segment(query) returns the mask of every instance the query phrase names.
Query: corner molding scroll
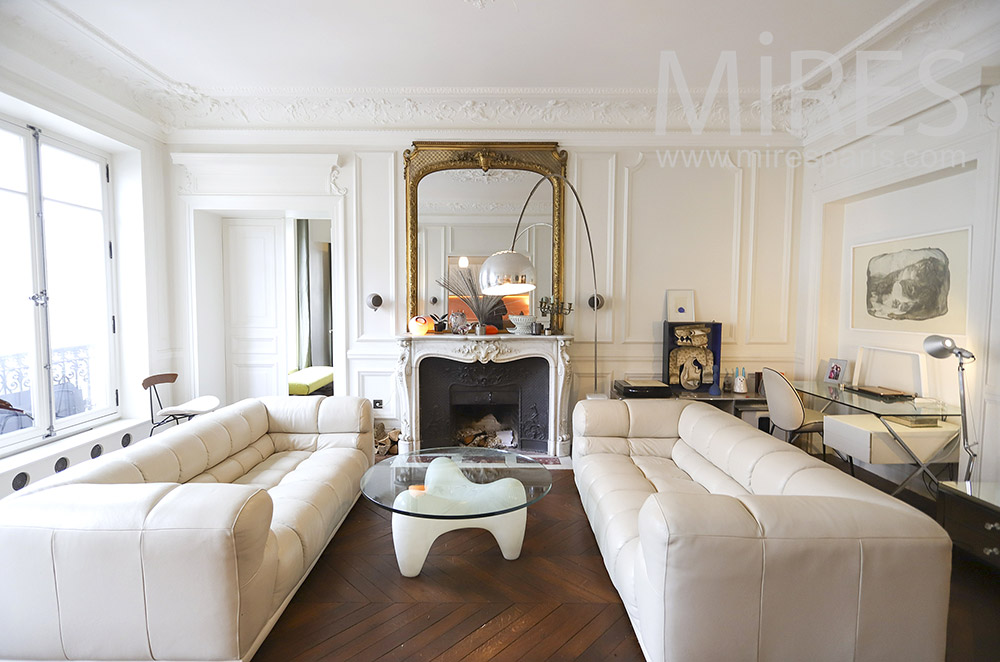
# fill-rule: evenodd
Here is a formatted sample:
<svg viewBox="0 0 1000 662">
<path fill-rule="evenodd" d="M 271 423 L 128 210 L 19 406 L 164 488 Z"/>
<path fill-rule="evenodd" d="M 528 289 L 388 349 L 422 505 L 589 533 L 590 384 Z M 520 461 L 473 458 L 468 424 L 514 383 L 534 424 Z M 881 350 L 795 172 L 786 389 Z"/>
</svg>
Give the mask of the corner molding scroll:
<svg viewBox="0 0 1000 662">
<path fill-rule="evenodd" d="M 995 85 L 986 89 L 982 95 L 981 100 L 981 113 L 984 121 L 990 129 L 997 129 L 1000 125 L 1000 85 Z"/>
<path fill-rule="evenodd" d="M 349 190 L 345 187 L 341 186 L 338 182 L 338 179 L 341 173 L 341 168 L 335 164 L 331 166 L 329 176 L 329 185 L 331 194 L 332 194 L 338 197 L 342 197 L 346 195 Z"/>
</svg>

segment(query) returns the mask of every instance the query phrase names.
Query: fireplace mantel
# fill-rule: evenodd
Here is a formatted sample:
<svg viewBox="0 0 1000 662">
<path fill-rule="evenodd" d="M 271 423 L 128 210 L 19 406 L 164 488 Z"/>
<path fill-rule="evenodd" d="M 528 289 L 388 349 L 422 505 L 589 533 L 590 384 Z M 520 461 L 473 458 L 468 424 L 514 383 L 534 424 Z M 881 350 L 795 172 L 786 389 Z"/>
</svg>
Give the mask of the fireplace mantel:
<svg viewBox="0 0 1000 662">
<path fill-rule="evenodd" d="M 410 335 L 398 336 L 399 356 L 395 374 L 401 426 L 400 453 L 420 450 L 419 429 L 419 364 L 426 357 L 440 357 L 466 363 L 479 362 L 483 364 L 507 362 L 529 357 L 542 357 L 549 363 L 549 430 L 548 453 L 557 456 L 569 455 L 570 441 L 568 430 L 568 402 L 571 367 L 568 349 L 572 342 L 572 336 L 522 336 L 510 334 L 499 334 L 487 336 L 444 334 L 431 334 L 423 336 Z"/>
</svg>

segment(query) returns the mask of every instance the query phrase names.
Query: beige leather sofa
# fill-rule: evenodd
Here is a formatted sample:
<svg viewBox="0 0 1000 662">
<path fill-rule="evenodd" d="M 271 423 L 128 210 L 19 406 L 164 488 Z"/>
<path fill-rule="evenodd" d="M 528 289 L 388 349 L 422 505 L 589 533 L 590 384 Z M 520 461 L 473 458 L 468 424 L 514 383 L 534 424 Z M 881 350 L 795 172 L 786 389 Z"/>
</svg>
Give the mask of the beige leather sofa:
<svg viewBox="0 0 1000 662">
<path fill-rule="evenodd" d="M 360 479 L 373 460 L 372 413 L 369 400 L 351 397 L 283 397 L 245 400 L 167 430 L 116 453 L 81 464 L 0 501 L 0 584 L 5 590 L 0 605 L 0 660 L 243 660 L 254 653 L 359 496 Z"/>
<path fill-rule="evenodd" d="M 582 400 L 573 412 L 573 462 L 577 486 L 611 578 L 620 593 L 648 661 L 843 661 L 944 660 L 949 593 L 951 544 L 947 534 L 931 518 L 897 500 L 705 403 L 675 400 Z"/>
</svg>

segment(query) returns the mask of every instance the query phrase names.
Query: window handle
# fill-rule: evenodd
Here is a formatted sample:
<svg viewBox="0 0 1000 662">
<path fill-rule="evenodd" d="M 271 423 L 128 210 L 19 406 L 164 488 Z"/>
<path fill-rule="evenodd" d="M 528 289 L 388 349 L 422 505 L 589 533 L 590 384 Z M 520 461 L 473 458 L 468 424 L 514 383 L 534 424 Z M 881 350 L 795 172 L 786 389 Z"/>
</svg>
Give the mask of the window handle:
<svg viewBox="0 0 1000 662">
<path fill-rule="evenodd" d="M 45 290 L 43 290 L 29 297 L 35 304 L 37 306 L 43 305 L 47 305 L 49 299 Z"/>
</svg>

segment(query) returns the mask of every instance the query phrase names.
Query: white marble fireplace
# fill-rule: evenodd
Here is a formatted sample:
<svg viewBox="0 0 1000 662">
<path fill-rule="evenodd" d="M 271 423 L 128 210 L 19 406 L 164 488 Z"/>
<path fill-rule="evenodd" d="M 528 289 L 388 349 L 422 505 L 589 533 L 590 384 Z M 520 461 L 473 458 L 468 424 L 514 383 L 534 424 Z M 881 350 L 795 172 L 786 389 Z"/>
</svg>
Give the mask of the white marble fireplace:
<svg viewBox="0 0 1000 662">
<path fill-rule="evenodd" d="M 544 358 L 548 365 L 547 412 L 547 453 L 556 456 L 567 456 L 570 451 L 570 439 L 568 431 L 568 400 L 571 369 L 568 351 L 573 336 L 521 336 L 509 334 L 486 336 L 442 334 L 423 336 L 398 336 L 399 355 L 395 376 L 399 397 L 401 422 L 400 453 L 421 449 L 420 368 L 424 359 L 436 357 L 467 364 L 478 362 L 489 372 L 489 366 L 508 363 L 531 357 Z"/>
</svg>

